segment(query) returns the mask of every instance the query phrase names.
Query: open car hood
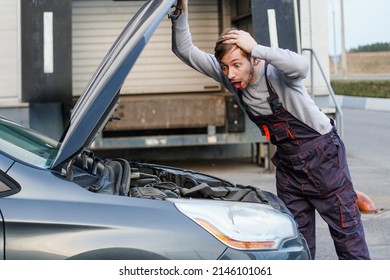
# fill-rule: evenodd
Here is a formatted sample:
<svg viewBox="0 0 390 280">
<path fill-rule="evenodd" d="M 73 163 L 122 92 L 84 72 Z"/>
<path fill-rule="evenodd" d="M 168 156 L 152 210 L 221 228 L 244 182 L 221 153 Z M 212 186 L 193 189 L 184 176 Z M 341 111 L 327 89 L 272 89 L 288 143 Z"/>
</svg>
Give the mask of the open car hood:
<svg viewBox="0 0 390 280">
<path fill-rule="evenodd" d="M 58 151 L 51 165 L 51 169 L 55 169 L 71 157 L 77 154 L 84 148 L 89 146 L 103 129 L 111 117 L 116 108 L 119 97 L 119 91 L 126 77 L 155 30 L 164 17 L 172 6 L 175 0 L 148 0 L 140 9 L 129 22 L 121 33 L 92 77 L 76 104 L 73 110 L 68 124 L 59 142 Z"/>
</svg>

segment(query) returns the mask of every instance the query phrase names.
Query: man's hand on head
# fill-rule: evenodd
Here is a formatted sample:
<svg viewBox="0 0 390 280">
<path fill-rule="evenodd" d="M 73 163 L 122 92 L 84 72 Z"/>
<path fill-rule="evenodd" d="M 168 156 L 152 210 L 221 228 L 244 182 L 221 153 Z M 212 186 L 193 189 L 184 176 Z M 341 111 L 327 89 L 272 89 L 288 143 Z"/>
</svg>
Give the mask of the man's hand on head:
<svg viewBox="0 0 390 280">
<path fill-rule="evenodd" d="M 235 44 L 244 51 L 250 55 L 257 44 L 255 40 L 249 33 L 242 30 L 231 30 L 221 38 L 224 44 Z"/>
</svg>

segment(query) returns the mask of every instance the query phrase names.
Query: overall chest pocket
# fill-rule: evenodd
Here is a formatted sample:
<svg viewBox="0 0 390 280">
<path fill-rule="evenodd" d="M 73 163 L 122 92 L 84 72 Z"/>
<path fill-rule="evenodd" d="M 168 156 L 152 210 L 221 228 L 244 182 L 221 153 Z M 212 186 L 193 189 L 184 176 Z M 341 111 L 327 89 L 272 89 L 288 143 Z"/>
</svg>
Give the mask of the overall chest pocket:
<svg viewBox="0 0 390 280">
<path fill-rule="evenodd" d="M 291 131 L 289 123 L 285 122 L 277 122 L 279 123 L 274 123 L 270 124 L 270 127 L 269 127 L 271 134 L 275 139 L 278 142 L 288 139 L 296 139 Z"/>
</svg>

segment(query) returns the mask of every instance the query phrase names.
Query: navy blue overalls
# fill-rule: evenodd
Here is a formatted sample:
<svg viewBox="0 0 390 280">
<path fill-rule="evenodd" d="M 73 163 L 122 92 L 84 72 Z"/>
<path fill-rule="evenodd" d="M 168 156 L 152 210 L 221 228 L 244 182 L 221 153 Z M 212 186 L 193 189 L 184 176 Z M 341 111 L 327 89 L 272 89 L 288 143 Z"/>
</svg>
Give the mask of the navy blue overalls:
<svg viewBox="0 0 390 280">
<path fill-rule="evenodd" d="M 334 127 L 329 133 L 322 135 L 290 114 L 283 106 L 265 74 L 269 94 L 268 101 L 274 114 L 254 116 L 242 99 L 242 92 L 237 93 L 250 119 L 259 127 L 262 132 L 277 148 L 272 160 L 276 168 L 276 176 L 277 194 L 284 202 L 294 216 L 300 231 L 308 243 L 312 258 L 315 258 L 316 239 L 315 234 L 315 208 L 328 225 L 339 259 L 370 259 L 369 254 L 360 217 L 360 212 L 356 203 L 357 197 L 353 187 L 346 159 L 345 148 Z M 264 71 L 267 73 L 267 63 Z"/>
</svg>

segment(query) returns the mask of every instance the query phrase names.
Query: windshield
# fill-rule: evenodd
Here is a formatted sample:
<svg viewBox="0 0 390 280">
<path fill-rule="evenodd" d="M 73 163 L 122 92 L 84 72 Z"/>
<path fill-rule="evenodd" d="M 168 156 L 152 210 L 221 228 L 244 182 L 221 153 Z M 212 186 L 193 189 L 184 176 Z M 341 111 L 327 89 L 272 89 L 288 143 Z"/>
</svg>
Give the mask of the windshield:
<svg viewBox="0 0 390 280">
<path fill-rule="evenodd" d="M 13 157 L 24 161 L 37 167 L 48 168 L 57 152 L 58 142 L 37 132 L 10 121 L 0 116 L 0 149 Z"/>
</svg>

